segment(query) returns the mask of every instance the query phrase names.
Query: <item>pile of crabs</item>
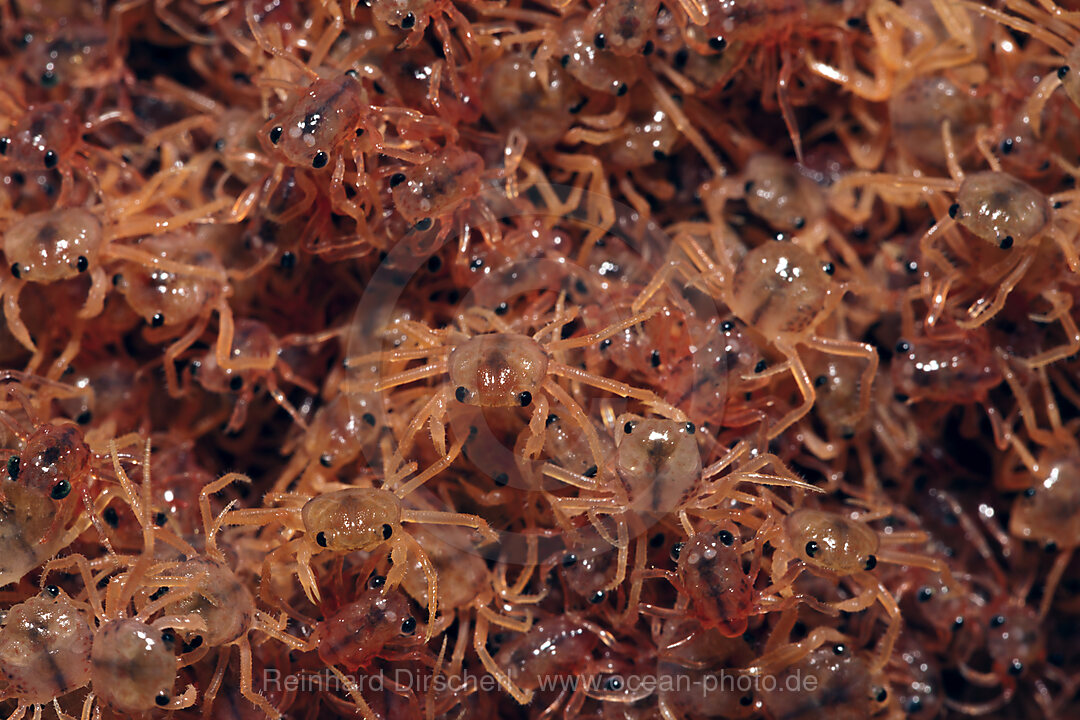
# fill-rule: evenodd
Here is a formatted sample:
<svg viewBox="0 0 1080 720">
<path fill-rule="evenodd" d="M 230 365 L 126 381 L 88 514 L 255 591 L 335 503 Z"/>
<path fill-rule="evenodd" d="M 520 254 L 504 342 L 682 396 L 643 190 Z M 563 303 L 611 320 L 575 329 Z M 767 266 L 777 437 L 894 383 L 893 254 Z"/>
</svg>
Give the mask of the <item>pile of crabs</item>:
<svg viewBox="0 0 1080 720">
<path fill-rule="evenodd" d="M 45 718 L 714 718 L 1075 718 L 1080 711 L 1080 327 L 1080 190 L 1080 7 L 1038 0 L 0 0 L 0 718 Z"/>
</svg>

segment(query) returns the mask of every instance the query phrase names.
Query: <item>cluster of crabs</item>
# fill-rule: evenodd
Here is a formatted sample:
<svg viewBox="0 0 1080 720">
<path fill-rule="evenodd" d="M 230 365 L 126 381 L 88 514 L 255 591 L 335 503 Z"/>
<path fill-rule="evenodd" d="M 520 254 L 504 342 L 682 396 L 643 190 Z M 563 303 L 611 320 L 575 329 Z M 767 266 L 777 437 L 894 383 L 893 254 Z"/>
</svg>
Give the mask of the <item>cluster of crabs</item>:
<svg viewBox="0 0 1080 720">
<path fill-rule="evenodd" d="M 0 718 L 595 718 L 604 720 L 1070 718 L 1080 713 L 1080 334 L 1075 313 L 1080 274 L 1080 6 L 1061 0 L 0 0 Z"/>
</svg>

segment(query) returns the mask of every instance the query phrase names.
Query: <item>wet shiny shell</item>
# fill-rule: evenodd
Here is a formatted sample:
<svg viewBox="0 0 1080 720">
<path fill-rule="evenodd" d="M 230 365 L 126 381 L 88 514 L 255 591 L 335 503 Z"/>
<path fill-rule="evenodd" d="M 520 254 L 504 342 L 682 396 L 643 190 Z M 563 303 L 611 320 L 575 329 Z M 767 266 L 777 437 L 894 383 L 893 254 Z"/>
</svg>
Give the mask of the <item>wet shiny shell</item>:
<svg viewBox="0 0 1080 720">
<path fill-rule="evenodd" d="M 73 486 L 85 478 L 90 468 L 90 450 L 84 441 L 82 431 L 73 424 L 43 425 L 30 437 L 20 456 L 18 483 L 46 495 L 52 494 L 62 482 L 66 482 Z"/>
<path fill-rule="evenodd" d="M 694 610 L 705 626 L 715 628 L 726 637 L 740 636 L 747 628 L 747 620 L 752 604 L 752 591 L 750 579 L 743 571 L 742 560 L 734 546 L 725 546 L 714 533 L 700 533 L 691 537 L 680 550 L 678 561 L 678 573 L 692 600 Z M 725 528 L 738 538 L 734 527 L 729 525 Z"/>
<path fill-rule="evenodd" d="M 142 712 L 158 707 L 160 696 L 171 699 L 177 672 L 177 659 L 173 649 L 162 640 L 162 631 L 134 619 L 111 620 L 102 625 L 94 638 L 91 654 L 93 691 L 108 704 L 119 710 L 132 713 Z"/>
<path fill-rule="evenodd" d="M 372 488 L 352 488 L 320 495 L 308 501 L 302 509 L 302 520 L 308 535 L 318 546 L 341 552 L 350 552 L 356 550 L 371 550 L 392 537 L 400 529 L 401 513 L 400 500 L 389 491 Z"/>
<path fill-rule="evenodd" d="M 896 142 L 914 157 L 935 167 L 945 167 L 945 152 L 941 125 L 948 120 L 955 150 L 960 153 L 973 144 L 974 130 L 987 111 L 985 102 L 962 90 L 944 76 L 918 76 L 894 94 L 889 101 L 889 113 Z"/>
<path fill-rule="evenodd" d="M 851 574 L 865 569 L 870 556 L 877 552 L 879 541 L 877 534 L 865 524 L 834 513 L 810 509 L 798 509 L 784 519 L 784 527 L 789 541 L 800 558 L 807 564 L 844 575 Z M 807 547 L 810 542 L 816 543 L 816 549 L 811 555 Z"/>
<path fill-rule="evenodd" d="M 571 126 L 573 118 L 568 109 L 577 101 L 570 94 L 570 85 L 564 71 L 555 64 L 547 68 L 547 82 L 543 81 L 535 68 L 535 61 L 526 54 L 509 54 L 495 61 L 485 71 L 483 90 L 485 105 L 484 115 L 497 127 L 504 130 L 519 128 L 529 140 L 530 145 L 545 146 L 555 144 Z"/>
<path fill-rule="evenodd" d="M 746 181 L 746 203 L 751 211 L 768 222 L 775 229 L 788 231 L 797 230 L 823 216 L 825 212 L 824 195 L 814 182 L 801 174 L 792 163 L 774 155 L 758 154 L 749 160 L 744 170 Z"/>
<path fill-rule="evenodd" d="M 403 172 L 405 179 L 394 186 L 391 192 L 396 210 L 409 222 L 416 223 L 428 219 L 434 219 L 451 210 L 456 204 L 478 192 L 480 177 L 484 167 L 484 160 L 478 154 L 451 147 L 439 153 L 426 163 L 409 169 Z"/>
<path fill-rule="evenodd" d="M 57 502 L 44 493 L 29 488 L 21 484 L 5 480 L 0 485 L 3 498 L 0 502 L 0 547 L 3 551 L 0 555 L 0 588 L 17 581 L 28 572 L 42 563 L 58 551 L 64 530 L 59 527 L 49 534 L 54 522 L 57 509 Z"/>
<path fill-rule="evenodd" d="M 630 420 L 624 415 L 618 423 L 617 431 L 616 469 L 630 497 L 631 507 L 638 511 L 667 512 L 674 510 L 687 500 L 700 478 L 702 468 L 700 453 L 695 436 L 688 431 L 685 423 L 659 418 Z"/>
<path fill-rule="evenodd" d="M 522 405 L 521 393 L 527 392 L 534 397 L 539 392 L 543 381 L 547 377 L 548 355 L 540 344 L 528 336 L 511 333 L 493 333 L 473 337 L 458 345 L 449 355 L 449 375 L 453 388 L 465 388 L 464 393 L 456 391 L 463 403 L 483 407 L 508 407 Z"/>
<path fill-rule="evenodd" d="M 598 641 L 597 636 L 568 617 L 556 617 L 538 622 L 525 634 L 516 638 L 498 653 L 496 661 L 518 685 L 526 689 L 536 689 L 544 676 L 566 673 L 586 662 L 590 653 Z"/>
<path fill-rule="evenodd" d="M 1010 246 L 1024 244 L 1037 237 L 1050 222 L 1051 211 L 1047 197 L 1033 187 L 1005 173 L 993 172 L 982 172 L 969 175 L 964 179 L 956 198 L 959 209 L 956 219 L 963 226 L 978 237 L 996 246 Z"/>
<path fill-rule="evenodd" d="M 342 74 L 336 77 L 318 80 L 311 84 L 303 95 L 290 107 L 288 112 L 269 121 L 261 134 L 268 140 L 272 149 L 290 163 L 300 167 L 323 167 L 330 163 L 330 157 L 349 137 L 355 137 L 358 121 L 370 111 L 365 90 L 358 80 L 347 74 Z M 315 164 L 315 156 L 320 152 L 325 154 L 325 162 Z"/>
<path fill-rule="evenodd" d="M 820 313 L 828 295 L 830 279 L 823 269 L 821 262 L 805 249 L 787 242 L 771 242 L 752 249 L 740 261 L 735 272 L 730 300 L 732 311 L 742 320 L 770 339 L 780 339 L 805 331 L 814 321 Z"/>
<path fill-rule="evenodd" d="M 49 103 L 31 107 L 3 137 L 10 141 L 3 155 L 22 171 L 44 171 L 63 166 L 62 162 L 78 142 L 82 133 L 82 125 L 68 106 L 62 103 Z M 55 153 L 55 157 L 48 154 Z"/>
<path fill-rule="evenodd" d="M 11 607 L 0 630 L 0 672 L 13 693 L 26 703 L 45 703 L 88 684 L 90 680 L 90 653 L 93 635 L 86 616 L 64 595 L 55 598 L 39 595 Z"/>
<path fill-rule="evenodd" d="M 1076 456 L 1047 450 L 1038 460 L 1042 477 L 1033 487 L 1016 498 L 1009 521 L 1009 532 L 1016 537 L 1037 542 L 1052 543 L 1063 549 L 1077 547 L 1080 543 L 1080 465 Z"/>
<path fill-rule="evenodd" d="M 369 590 L 357 601 L 343 606 L 319 624 L 316 630 L 319 656 L 327 663 L 341 666 L 351 671 L 366 666 L 379 655 L 387 644 L 403 637 L 402 624 L 410 616 L 408 602 L 400 593 L 383 593 L 377 590 Z"/>
<path fill-rule="evenodd" d="M 126 263 L 120 275 L 112 280 L 125 296 L 131 308 L 149 322 L 160 313 L 166 326 L 184 323 L 199 315 L 220 290 L 220 284 L 211 278 L 132 263 Z M 144 240 L 138 247 L 150 254 L 212 271 L 222 270 L 220 263 L 212 253 L 192 247 L 196 239 L 177 233 L 169 233 Z"/>
<path fill-rule="evenodd" d="M 103 241 L 102 225 L 95 215 L 81 207 L 32 214 L 22 218 L 3 233 L 3 250 L 8 262 L 21 279 L 36 282 L 48 283 L 76 276 L 95 264 Z"/>
</svg>

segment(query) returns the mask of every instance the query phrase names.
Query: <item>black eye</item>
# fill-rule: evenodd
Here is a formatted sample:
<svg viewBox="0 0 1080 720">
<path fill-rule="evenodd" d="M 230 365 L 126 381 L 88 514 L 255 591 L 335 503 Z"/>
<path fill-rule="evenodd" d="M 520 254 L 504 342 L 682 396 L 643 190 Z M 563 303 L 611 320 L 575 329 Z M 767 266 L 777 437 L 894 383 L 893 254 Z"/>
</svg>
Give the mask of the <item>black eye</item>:
<svg viewBox="0 0 1080 720">
<path fill-rule="evenodd" d="M 1007 236 L 1001 240 L 999 244 L 999 248 L 1005 250 L 1009 249 L 1013 246 L 1014 242 L 1014 238 L 1011 236 Z"/>
<path fill-rule="evenodd" d="M 58 82 L 58 78 L 56 74 L 47 70 L 40 75 L 40 84 L 46 88 L 51 88 L 56 86 Z"/>
<path fill-rule="evenodd" d="M 384 586 L 386 581 L 385 576 L 375 575 L 370 578 L 368 585 L 370 589 L 376 589 Z"/>
<path fill-rule="evenodd" d="M 401 626 L 401 630 L 402 634 L 407 635 L 411 635 L 415 631 L 416 625 L 416 620 L 412 617 L 408 617 L 403 620 Z"/>
<path fill-rule="evenodd" d="M 759 373 L 763 372 L 767 367 L 767 363 L 763 358 L 755 365 L 754 372 Z"/>
<path fill-rule="evenodd" d="M 1014 148 L 1014 140 L 1011 138 L 1007 138 L 1001 142 L 1001 152 L 1006 155 L 1010 154 Z"/>
<path fill-rule="evenodd" d="M 77 258 L 76 265 L 77 271 L 81 273 L 85 272 L 88 268 L 89 265 L 88 260 L 85 256 L 80 256 Z"/>
<path fill-rule="evenodd" d="M 933 589 L 928 587 L 924 587 L 919 590 L 917 597 L 919 602 L 926 602 L 930 600 L 933 595 Z"/>
<path fill-rule="evenodd" d="M 155 327 L 160 327 L 164 324 L 165 320 L 164 316 L 160 313 L 156 313 L 151 319 L 151 326 L 157 328 Z"/>
<path fill-rule="evenodd" d="M 605 339 L 599 343 L 599 349 L 602 351 L 607 349 L 612 343 L 611 339 Z"/>
<path fill-rule="evenodd" d="M 603 33 L 597 33 L 594 38 L 594 45 L 599 49 L 604 49 L 606 46 L 606 39 Z"/>
<path fill-rule="evenodd" d="M 401 24 L 402 29 L 411 29 L 415 24 L 416 20 L 415 16 L 411 12 L 402 19 Z"/>
<path fill-rule="evenodd" d="M 695 425 L 691 422 L 687 422 L 684 426 L 684 428 L 688 434 L 696 434 L 696 429 Z"/>
<path fill-rule="evenodd" d="M 721 530 L 717 536 L 721 543 L 726 546 L 731 546 L 734 541 L 734 534 L 727 530 Z"/>
<path fill-rule="evenodd" d="M 243 386 L 243 378 L 238 375 L 231 378 L 229 382 L 229 386 L 232 391 L 239 391 Z"/>
<path fill-rule="evenodd" d="M 659 367 L 661 360 L 660 354 L 658 350 L 653 350 L 650 355 L 650 361 L 651 365 L 655 368 Z"/>
<path fill-rule="evenodd" d="M 468 390 L 464 386 L 460 386 L 455 390 L 455 395 L 456 399 L 460 402 L 464 402 L 468 396 Z"/>
<path fill-rule="evenodd" d="M 864 568 L 868 571 L 872 570 L 876 567 L 877 563 L 877 559 L 875 555 L 869 555 L 865 562 Z"/>
<path fill-rule="evenodd" d="M 569 568 L 576 564 L 577 560 L 576 555 L 569 553 L 563 557 L 562 562 L 563 567 Z"/>
<path fill-rule="evenodd" d="M 835 272 L 835 267 L 832 261 L 824 264 L 822 269 L 827 275 L 832 276 Z"/>
<path fill-rule="evenodd" d="M 522 407 L 526 407 L 530 405 L 532 401 L 532 397 L 531 393 L 527 391 L 523 391 L 518 395 L 518 399 L 519 403 Z"/>
<path fill-rule="evenodd" d="M 1024 667 L 1022 662 L 1018 659 L 1014 659 L 1010 664 L 1008 671 L 1010 675 L 1018 676 L 1023 673 Z"/>
<path fill-rule="evenodd" d="M 592 604 L 598 604 L 602 602 L 606 596 L 606 592 L 598 590 L 590 596 L 589 601 Z"/>
<path fill-rule="evenodd" d="M 318 151 L 314 156 L 312 162 L 312 167 L 316 169 L 320 169 L 326 166 L 328 162 L 328 154 L 322 151 Z"/>
<path fill-rule="evenodd" d="M 684 543 L 680 542 L 672 546 L 671 552 L 671 558 L 674 560 L 678 560 L 680 556 Z"/>
<path fill-rule="evenodd" d="M 19 279 L 21 276 L 21 268 L 18 262 L 12 264 L 10 269 L 12 274 L 14 278 Z"/>
<path fill-rule="evenodd" d="M 384 524 L 382 527 L 382 535 L 384 540 L 388 540 L 392 536 L 393 532 L 393 527 L 389 524 Z"/>
<path fill-rule="evenodd" d="M 20 461 L 19 456 L 13 455 L 9 457 L 7 464 L 7 471 L 12 481 L 16 480 L 18 478 L 20 470 Z"/>
<path fill-rule="evenodd" d="M 728 332 L 732 331 L 735 327 L 734 322 L 730 321 L 725 321 L 720 325 L 722 332 Z"/>
<path fill-rule="evenodd" d="M 558 416 L 554 414 L 549 414 L 545 422 L 545 426 L 548 427 L 555 423 L 559 420 Z"/>
<path fill-rule="evenodd" d="M 161 641 L 165 644 L 167 648 L 171 649 L 175 642 L 175 635 L 173 631 L 168 629 L 162 631 L 161 636 Z"/>
<path fill-rule="evenodd" d="M 168 694 L 164 692 L 160 692 L 155 698 L 155 703 L 159 706 L 165 706 L 169 704 L 170 698 Z"/>
<path fill-rule="evenodd" d="M 119 517 L 115 508 L 111 507 L 107 507 L 102 513 L 102 517 L 105 523 L 114 528 L 118 527 Z"/>
<path fill-rule="evenodd" d="M 1033 498 L 1036 494 L 1036 489 L 1033 487 L 1029 487 L 1023 491 L 1023 496 L 1027 498 Z"/>
<path fill-rule="evenodd" d="M 824 386 L 827 382 L 827 376 L 818 376 L 814 382 L 815 387 L 820 387 Z"/>
<path fill-rule="evenodd" d="M 888 696 L 887 690 L 884 688 L 877 688 L 876 691 L 872 690 L 873 696 L 877 703 L 884 703 Z"/>
<path fill-rule="evenodd" d="M 636 426 L 636 422 L 631 421 L 624 424 L 624 434 L 631 434 Z"/>
<path fill-rule="evenodd" d="M 948 211 L 950 218 L 956 218 L 960 211 L 960 207 L 958 203 L 954 203 L 949 207 Z"/>
<path fill-rule="evenodd" d="M 362 418 L 363 422 L 370 426 L 374 426 L 376 422 L 375 416 L 371 413 L 363 413 Z"/>
<path fill-rule="evenodd" d="M 1058 68 L 1057 73 L 1059 79 L 1063 79 L 1067 76 L 1070 71 L 1070 66 L 1062 66 Z"/>
<path fill-rule="evenodd" d="M 990 626 L 995 628 L 1001 626 L 1005 623 L 1005 619 L 1003 615 L 997 615 L 992 618 L 990 622 Z"/>
<path fill-rule="evenodd" d="M 911 345 L 906 341 L 902 340 L 897 343 L 894 350 L 898 353 L 908 353 L 911 349 Z"/>
<path fill-rule="evenodd" d="M 391 188 L 395 187 L 400 184 L 406 180 L 406 176 L 402 173 L 396 173 L 391 176 L 389 180 L 389 184 Z"/>
<path fill-rule="evenodd" d="M 158 527 L 162 527 L 166 524 L 167 520 L 166 514 L 162 512 L 158 512 L 154 517 L 154 524 Z"/>
<path fill-rule="evenodd" d="M 316 542 L 320 547 L 324 548 L 328 547 L 328 543 L 327 538 L 325 532 L 319 532 L 316 536 Z"/>
<path fill-rule="evenodd" d="M 6 155 L 7 150 L 10 143 L 10 139 L 6 137 L 0 137 L 0 155 Z"/>
<path fill-rule="evenodd" d="M 809 557 L 813 558 L 817 553 L 819 548 L 817 543 L 814 541 L 808 541 L 805 546 L 805 554 Z"/>
<path fill-rule="evenodd" d="M 426 231 L 432 227 L 433 221 L 431 218 L 424 218 L 416 223 L 415 228 L 419 231 Z"/>
<path fill-rule="evenodd" d="M 321 454 L 320 457 L 320 463 L 323 467 L 330 468 L 333 463 L 333 458 L 328 454 Z"/>
<path fill-rule="evenodd" d="M 725 38 L 719 36 L 710 39 L 708 43 L 711 49 L 717 52 L 723 51 L 727 46 L 727 42 Z"/>
<path fill-rule="evenodd" d="M 50 495 L 53 499 L 60 500 L 66 498 L 70 493 L 72 489 L 70 483 L 66 480 L 61 480 L 53 486 Z"/>
<path fill-rule="evenodd" d="M 621 678 L 617 677 L 610 677 L 605 683 L 605 689 L 609 691 L 618 691 L 622 689 L 623 685 Z"/>
<path fill-rule="evenodd" d="M 52 169 L 56 167 L 58 163 L 58 156 L 55 151 L 47 150 L 44 155 L 44 167 L 47 169 Z"/>
<path fill-rule="evenodd" d="M 793 221 L 793 225 L 795 229 L 803 229 L 806 224 L 805 218 L 801 217 L 796 217 Z"/>
<path fill-rule="evenodd" d="M 272 144 L 277 145 L 283 133 L 283 128 L 280 126 L 276 126 L 269 131 L 269 138 Z"/>
<path fill-rule="evenodd" d="M 58 597 L 60 591 L 57 585 L 49 585 L 44 588 L 45 592 L 52 597 Z"/>
<path fill-rule="evenodd" d="M 839 655 L 843 655 L 846 651 L 846 646 L 842 644 L 838 644 L 833 647 L 834 654 Z"/>
<path fill-rule="evenodd" d="M 214 147 L 217 152 L 223 152 L 226 146 L 226 142 L 224 138 L 220 138 L 214 142 Z"/>
<path fill-rule="evenodd" d="M 494 482 L 497 487 L 505 487 L 509 483 L 509 478 L 507 473 L 499 473 L 493 478 Z"/>
</svg>

